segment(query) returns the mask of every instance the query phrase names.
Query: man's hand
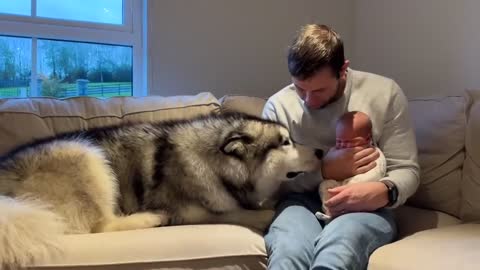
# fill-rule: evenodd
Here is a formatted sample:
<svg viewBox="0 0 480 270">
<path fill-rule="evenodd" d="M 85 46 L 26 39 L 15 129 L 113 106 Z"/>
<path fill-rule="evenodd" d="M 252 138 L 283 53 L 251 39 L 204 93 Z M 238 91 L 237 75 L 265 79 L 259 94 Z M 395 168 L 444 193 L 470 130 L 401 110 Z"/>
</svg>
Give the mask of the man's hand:
<svg viewBox="0 0 480 270">
<path fill-rule="evenodd" d="M 349 184 L 327 190 L 329 191 L 330 199 L 325 202 L 325 206 L 329 211 L 332 217 L 351 212 L 367 212 L 376 210 L 388 204 L 388 190 L 385 184 L 381 182 L 363 182 L 359 183 Z"/>
<path fill-rule="evenodd" d="M 324 179 L 332 179 L 340 181 L 358 174 L 367 172 L 376 166 L 375 160 L 378 159 L 379 155 L 375 148 L 371 147 L 366 148 L 364 147 L 358 147 L 338 149 L 333 146 L 322 159 L 322 174 Z"/>
</svg>

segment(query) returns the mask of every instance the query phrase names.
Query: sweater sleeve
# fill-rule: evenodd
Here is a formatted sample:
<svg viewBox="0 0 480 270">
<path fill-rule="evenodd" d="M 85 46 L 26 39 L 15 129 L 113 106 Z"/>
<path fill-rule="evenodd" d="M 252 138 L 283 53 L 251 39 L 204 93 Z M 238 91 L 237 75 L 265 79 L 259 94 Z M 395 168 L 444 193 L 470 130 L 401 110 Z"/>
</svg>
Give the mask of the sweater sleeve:
<svg viewBox="0 0 480 270">
<path fill-rule="evenodd" d="M 387 164 L 387 175 L 382 179 L 388 179 L 396 184 L 399 193 L 397 202 L 390 208 L 395 208 L 405 203 L 406 200 L 415 193 L 419 185 L 419 177 L 420 171 L 417 159 L 417 149 L 414 132 L 408 110 L 408 103 L 407 99 L 398 85 L 393 81 L 393 89 L 392 96 L 384 125 L 382 134 L 379 140 L 379 146 L 382 150 L 386 158 Z"/>
</svg>

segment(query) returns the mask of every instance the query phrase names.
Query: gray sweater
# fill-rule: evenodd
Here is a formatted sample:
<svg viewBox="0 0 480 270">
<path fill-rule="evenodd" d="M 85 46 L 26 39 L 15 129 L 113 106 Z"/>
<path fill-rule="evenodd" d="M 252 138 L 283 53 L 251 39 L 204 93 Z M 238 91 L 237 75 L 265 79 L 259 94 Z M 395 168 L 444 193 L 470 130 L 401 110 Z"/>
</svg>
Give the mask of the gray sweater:
<svg viewBox="0 0 480 270">
<path fill-rule="evenodd" d="M 382 179 L 389 179 L 397 185 L 399 192 L 398 202 L 392 208 L 402 205 L 416 190 L 419 184 L 419 168 L 417 160 L 417 151 L 414 133 L 408 111 L 408 101 L 400 88 L 393 80 L 377 75 L 348 69 L 347 80 L 343 97 L 322 109 L 312 110 L 307 108 L 297 94 L 293 84 L 286 87 L 270 97 L 264 108 L 263 117 L 269 119 L 280 122 L 288 127 L 294 141 L 319 149 L 326 151 L 335 145 L 335 125 L 339 116 L 348 111 L 362 111 L 370 116 L 373 126 L 373 138 L 377 145 L 384 153 L 387 163 L 387 175 Z M 289 189 L 299 192 L 315 189 L 322 179 L 321 172 L 314 174 L 301 175 L 289 184 Z"/>
</svg>

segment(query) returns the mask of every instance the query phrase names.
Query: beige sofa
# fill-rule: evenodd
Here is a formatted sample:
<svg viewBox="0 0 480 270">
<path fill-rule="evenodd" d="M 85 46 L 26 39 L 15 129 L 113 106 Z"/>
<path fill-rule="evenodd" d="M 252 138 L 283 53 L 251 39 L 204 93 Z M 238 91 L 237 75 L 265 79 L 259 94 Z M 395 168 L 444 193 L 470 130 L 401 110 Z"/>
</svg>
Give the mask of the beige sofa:
<svg viewBox="0 0 480 270">
<path fill-rule="evenodd" d="M 422 183 L 416 195 L 403 207 L 397 210 L 397 218 L 399 226 L 399 240 L 376 251 L 371 258 L 368 269 L 396 270 L 421 269 L 480 269 L 480 224 L 475 224 L 480 218 L 480 140 L 475 139 L 480 133 L 480 91 L 466 91 L 463 95 L 439 98 L 417 99 L 409 101 L 418 141 L 420 162 L 422 169 Z M 262 234 L 248 228 L 232 225 L 197 225 L 168 227 L 122 232 L 64 236 L 65 256 L 50 264 L 32 267 L 32 269 L 266 269 L 267 258 Z M 76 98 L 61 100 L 46 98 L 16 99 L 0 99 L 0 155 L 17 145 L 31 140 L 81 128 L 88 128 L 132 121 L 147 121 L 191 117 L 196 115 L 226 111 L 241 111 L 257 115 L 261 112 L 265 99 L 241 96 L 225 96 L 219 100 L 207 92 L 195 96 L 122 98 L 113 98 L 104 100 L 92 98 Z"/>
</svg>

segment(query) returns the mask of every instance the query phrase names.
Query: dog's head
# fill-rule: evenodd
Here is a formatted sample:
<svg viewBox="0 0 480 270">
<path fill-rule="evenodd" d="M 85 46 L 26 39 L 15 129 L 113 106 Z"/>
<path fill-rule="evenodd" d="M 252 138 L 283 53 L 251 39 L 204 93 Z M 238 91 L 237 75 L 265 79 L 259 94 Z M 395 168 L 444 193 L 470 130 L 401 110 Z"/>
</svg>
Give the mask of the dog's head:
<svg viewBox="0 0 480 270">
<path fill-rule="evenodd" d="M 320 152 L 294 142 L 286 128 L 280 124 L 269 121 L 258 119 L 243 119 L 231 130 L 225 135 L 221 149 L 227 165 L 227 169 L 226 173 L 231 174 L 228 178 L 235 179 L 236 175 L 248 173 L 245 176 L 254 188 L 256 193 L 268 196 L 277 189 L 281 182 L 295 178 L 299 174 L 305 172 L 311 172 L 319 169 L 321 156 Z"/>
</svg>

